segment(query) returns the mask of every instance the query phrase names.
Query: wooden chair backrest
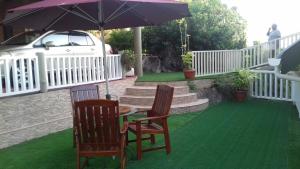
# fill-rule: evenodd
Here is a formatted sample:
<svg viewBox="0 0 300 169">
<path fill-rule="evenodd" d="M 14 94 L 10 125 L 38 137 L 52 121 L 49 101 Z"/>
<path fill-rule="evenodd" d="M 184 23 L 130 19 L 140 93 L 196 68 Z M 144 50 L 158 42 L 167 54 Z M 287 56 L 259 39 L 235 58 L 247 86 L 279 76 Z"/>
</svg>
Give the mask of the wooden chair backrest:
<svg viewBox="0 0 300 169">
<path fill-rule="evenodd" d="M 72 87 L 70 90 L 70 93 L 72 105 L 77 101 L 89 100 L 94 99 L 100 99 L 99 89 L 97 85 L 90 84 L 88 85 L 84 85 Z"/>
<path fill-rule="evenodd" d="M 118 101 L 106 100 L 99 100 L 90 100 L 75 102 L 74 106 L 75 110 L 75 124 L 77 135 L 77 141 L 81 144 L 97 144 L 100 150 L 109 150 L 113 146 L 119 146 L 120 136 L 119 111 L 119 105 Z"/>
<path fill-rule="evenodd" d="M 153 105 L 152 104 L 151 116 L 158 116 L 167 115 L 169 114 L 172 102 L 174 90 L 174 88 L 167 85 L 158 85 L 156 91 L 155 99 Z"/>
</svg>

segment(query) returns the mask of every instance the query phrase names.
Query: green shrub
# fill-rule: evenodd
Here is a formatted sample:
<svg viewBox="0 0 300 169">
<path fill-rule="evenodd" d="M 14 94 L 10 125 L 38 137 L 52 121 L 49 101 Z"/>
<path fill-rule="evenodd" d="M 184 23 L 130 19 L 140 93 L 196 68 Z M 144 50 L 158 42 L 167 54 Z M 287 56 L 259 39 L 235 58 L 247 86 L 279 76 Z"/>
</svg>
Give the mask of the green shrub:
<svg viewBox="0 0 300 169">
<path fill-rule="evenodd" d="M 122 30 L 115 30 L 111 32 L 110 37 L 108 40 L 108 43 L 115 49 L 120 50 L 118 51 L 127 50 L 132 50 L 133 48 L 133 34 L 131 30 L 130 31 Z"/>
<path fill-rule="evenodd" d="M 191 52 L 187 52 L 186 54 L 182 56 L 182 60 L 184 65 L 184 68 L 188 69 L 192 69 L 192 53 Z"/>
<path fill-rule="evenodd" d="M 225 74 L 221 76 L 219 76 L 215 79 L 214 83 L 215 82 L 216 89 L 227 99 L 231 99 L 233 98 L 233 94 L 235 90 L 233 86 L 235 85 L 233 85 L 234 77 L 234 73 L 229 73 L 231 74 Z"/>
<path fill-rule="evenodd" d="M 249 70 L 243 69 L 241 70 L 237 71 L 239 72 L 234 73 L 233 83 L 233 87 L 237 90 L 248 90 L 250 84 L 252 80 L 254 80 L 256 76 L 255 73 L 254 73 Z"/>
<path fill-rule="evenodd" d="M 134 54 L 135 53 L 131 50 L 124 50 L 120 52 L 121 54 L 121 63 L 126 70 L 128 71 L 133 67 L 135 66 L 135 62 L 136 62 Z"/>
</svg>

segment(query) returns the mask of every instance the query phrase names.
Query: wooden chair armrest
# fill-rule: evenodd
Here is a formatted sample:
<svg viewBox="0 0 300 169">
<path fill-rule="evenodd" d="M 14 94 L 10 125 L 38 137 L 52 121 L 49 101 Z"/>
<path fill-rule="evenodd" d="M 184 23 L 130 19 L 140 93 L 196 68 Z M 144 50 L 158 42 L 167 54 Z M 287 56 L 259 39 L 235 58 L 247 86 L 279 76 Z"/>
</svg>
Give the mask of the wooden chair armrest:
<svg viewBox="0 0 300 169">
<path fill-rule="evenodd" d="M 167 118 L 169 115 L 165 115 L 163 116 L 149 117 L 141 118 L 133 120 L 135 122 L 139 122 L 151 120 L 155 120 Z"/>
<path fill-rule="evenodd" d="M 122 135 L 126 134 L 126 133 L 128 130 L 128 123 L 126 120 L 123 125 L 123 127 L 120 132 Z"/>
<path fill-rule="evenodd" d="M 143 110 L 139 110 L 135 111 L 135 114 L 140 113 L 148 113 L 148 111 L 152 110 L 150 109 L 145 109 Z"/>
</svg>

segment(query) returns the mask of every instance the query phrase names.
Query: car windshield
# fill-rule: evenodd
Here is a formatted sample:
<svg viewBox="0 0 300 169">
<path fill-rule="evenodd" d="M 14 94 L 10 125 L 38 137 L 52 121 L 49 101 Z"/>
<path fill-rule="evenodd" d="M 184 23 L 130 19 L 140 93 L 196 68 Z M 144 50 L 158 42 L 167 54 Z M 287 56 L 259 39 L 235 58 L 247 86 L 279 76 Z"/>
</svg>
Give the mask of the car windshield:
<svg viewBox="0 0 300 169">
<path fill-rule="evenodd" d="M 26 45 L 32 42 L 42 35 L 42 32 L 36 31 L 28 31 L 30 32 L 25 32 L 17 35 L 11 38 L 6 41 L 4 41 L 4 42 L 0 44 L 3 45 Z"/>
</svg>

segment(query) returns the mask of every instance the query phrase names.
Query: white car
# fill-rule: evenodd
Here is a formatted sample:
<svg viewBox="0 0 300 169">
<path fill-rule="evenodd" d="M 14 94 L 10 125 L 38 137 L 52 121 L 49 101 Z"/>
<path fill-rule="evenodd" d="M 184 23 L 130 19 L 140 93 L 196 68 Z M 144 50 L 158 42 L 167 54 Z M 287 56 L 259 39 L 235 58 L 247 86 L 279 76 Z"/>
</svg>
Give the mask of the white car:
<svg viewBox="0 0 300 169">
<path fill-rule="evenodd" d="M 0 68 L 2 79 L 4 76 L 4 62 L 1 57 L 11 57 L 37 55 L 35 54 L 39 52 L 43 52 L 47 56 L 84 56 L 102 56 L 102 44 L 100 40 L 91 34 L 87 32 L 81 31 L 50 31 L 46 32 L 36 31 L 29 31 L 17 35 L 1 43 L 0 47 Z M 106 44 L 106 53 L 111 55 L 111 49 L 110 45 Z M 21 67 L 17 61 L 17 68 Z M 18 74 L 20 70 L 17 70 Z"/>
</svg>

